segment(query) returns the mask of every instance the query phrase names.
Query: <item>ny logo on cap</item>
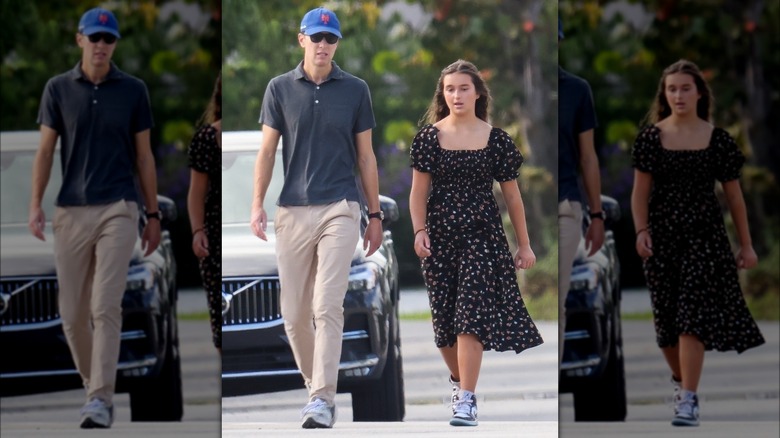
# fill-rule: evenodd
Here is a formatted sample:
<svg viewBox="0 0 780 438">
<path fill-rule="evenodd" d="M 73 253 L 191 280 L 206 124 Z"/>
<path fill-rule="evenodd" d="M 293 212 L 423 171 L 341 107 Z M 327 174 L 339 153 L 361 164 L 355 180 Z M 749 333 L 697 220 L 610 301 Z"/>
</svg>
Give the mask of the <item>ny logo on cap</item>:
<svg viewBox="0 0 780 438">
<path fill-rule="evenodd" d="M 321 13 L 321 21 L 325 24 L 327 25 L 329 23 L 330 17 L 329 15 L 323 13 L 322 15 Z"/>
<path fill-rule="evenodd" d="M 102 13 L 101 13 L 98 18 L 101 24 L 105 24 L 107 23 L 109 19 L 107 15 Z"/>
</svg>

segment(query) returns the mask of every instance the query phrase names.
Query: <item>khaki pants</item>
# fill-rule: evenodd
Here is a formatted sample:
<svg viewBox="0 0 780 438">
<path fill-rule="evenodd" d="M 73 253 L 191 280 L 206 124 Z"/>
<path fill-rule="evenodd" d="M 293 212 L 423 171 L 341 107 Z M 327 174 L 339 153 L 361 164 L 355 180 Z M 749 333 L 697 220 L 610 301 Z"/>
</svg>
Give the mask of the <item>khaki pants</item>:
<svg viewBox="0 0 780 438">
<path fill-rule="evenodd" d="M 572 266 L 582 234 L 582 208 L 580 202 L 572 202 L 565 200 L 559 203 L 558 223 L 559 235 L 559 247 L 558 268 L 559 278 L 558 287 L 559 309 L 559 364 L 562 358 L 566 318 L 565 309 L 566 298 L 570 287 Z"/>
<path fill-rule="evenodd" d="M 285 323 L 285 328 L 297 364 L 309 390 L 309 398 L 318 397 L 333 405 L 336 392 L 344 323 L 343 304 L 348 284 L 350 265 L 359 237 L 359 207 L 357 203 L 343 200 L 323 206 L 295 206 L 278 208 L 274 222 L 276 237 L 276 249 L 281 287 L 281 310 Z"/>
<path fill-rule="evenodd" d="M 121 302 L 126 286 L 128 268 L 138 233 L 138 212 L 136 203 L 122 200 L 108 205 L 57 208 L 53 221 L 56 267 L 59 286 L 59 306 L 64 333 L 74 361 L 87 390 L 87 399 L 99 398 L 110 404 L 114 393 L 117 367 L 119 355 L 122 318 Z"/>
</svg>

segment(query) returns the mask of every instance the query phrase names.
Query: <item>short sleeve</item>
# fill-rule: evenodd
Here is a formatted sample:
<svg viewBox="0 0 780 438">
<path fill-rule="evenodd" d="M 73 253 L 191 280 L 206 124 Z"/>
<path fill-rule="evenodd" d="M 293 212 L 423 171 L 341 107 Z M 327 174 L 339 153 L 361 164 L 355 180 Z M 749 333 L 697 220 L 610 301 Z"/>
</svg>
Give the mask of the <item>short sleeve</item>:
<svg viewBox="0 0 780 438">
<path fill-rule="evenodd" d="M 517 179 L 519 175 L 519 170 L 524 160 L 522 155 L 509 135 L 504 130 L 497 130 L 498 134 L 491 134 L 495 143 L 494 147 L 495 151 L 493 165 L 493 178 L 499 182 L 503 182 Z"/>
<path fill-rule="evenodd" d="M 716 128 L 718 131 L 716 134 L 715 145 L 718 156 L 717 165 L 715 173 L 716 179 L 722 182 L 739 179 L 741 175 L 741 169 L 746 160 L 735 141 L 726 131 Z"/>
<path fill-rule="evenodd" d="M 56 95 L 54 79 L 50 79 L 47 83 L 42 94 L 37 122 L 53 129 L 59 133 L 63 132 L 62 128 L 63 124 L 62 117 Z"/>
<path fill-rule="evenodd" d="M 277 130 L 281 131 L 284 124 L 284 117 L 279 105 L 276 95 L 276 82 L 279 78 L 274 78 L 268 84 L 262 101 L 260 117 L 259 118 L 259 122 Z"/>
<path fill-rule="evenodd" d="M 431 173 L 433 170 L 434 159 L 436 130 L 431 125 L 427 125 L 414 136 L 410 150 L 411 167 L 421 172 Z"/>
<path fill-rule="evenodd" d="M 209 173 L 212 166 L 219 164 L 210 158 L 210 152 L 215 145 L 216 138 L 215 136 L 216 130 L 207 125 L 200 128 L 193 137 L 188 152 L 188 157 L 189 167 L 198 172 L 205 173 Z"/>
<path fill-rule="evenodd" d="M 138 101 L 131 128 L 133 133 L 139 133 L 152 128 L 154 124 L 153 119 L 150 100 L 148 90 L 145 84 L 139 80 L 138 89 Z"/>
<path fill-rule="evenodd" d="M 370 90 L 367 84 L 361 80 L 361 83 L 363 87 L 363 92 L 361 93 L 361 97 L 356 120 L 354 127 L 354 133 L 360 133 L 369 129 L 373 129 L 376 125 L 372 105 Z"/>
<path fill-rule="evenodd" d="M 632 167 L 642 172 L 651 173 L 655 170 L 656 166 L 658 146 L 660 139 L 658 130 L 653 126 L 647 126 L 640 131 L 635 140 L 632 150 Z"/>
</svg>

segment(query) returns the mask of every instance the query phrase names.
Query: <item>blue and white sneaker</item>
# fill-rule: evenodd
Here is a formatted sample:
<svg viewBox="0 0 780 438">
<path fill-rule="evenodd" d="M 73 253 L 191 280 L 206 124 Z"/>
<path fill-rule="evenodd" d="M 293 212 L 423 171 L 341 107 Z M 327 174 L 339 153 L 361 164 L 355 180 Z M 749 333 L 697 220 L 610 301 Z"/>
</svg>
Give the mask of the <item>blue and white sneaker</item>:
<svg viewBox="0 0 780 438">
<path fill-rule="evenodd" d="M 103 428 L 110 428 L 114 420 L 113 404 L 109 406 L 103 399 L 96 398 L 91 398 L 80 411 L 81 417 L 81 422 L 80 427 L 84 429 Z"/>
<path fill-rule="evenodd" d="M 455 426 L 478 426 L 477 413 L 477 402 L 475 394 L 470 391 L 461 389 L 457 395 L 457 399 L 453 405 L 453 415 L 450 421 L 450 425 Z"/>
<path fill-rule="evenodd" d="M 685 390 L 681 390 L 675 401 L 675 415 L 671 423 L 673 426 L 699 426 L 699 408 L 697 395 L 693 392 Z"/>
<path fill-rule="evenodd" d="M 301 413 L 302 419 L 302 428 L 308 429 L 321 428 L 331 428 L 335 422 L 336 418 L 336 409 L 335 405 L 329 405 L 325 400 L 318 398 L 313 398 L 303 409 Z"/>
<path fill-rule="evenodd" d="M 452 386 L 451 401 L 450 399 L 452 409 L 453 411 L 453 416 L 455 413 L 455 405 L 458 399 L 458 394 L 461 389 L 459 381 L 455 381 L 451 375 L 450 374 L 449 381 Z"/>
</svg>

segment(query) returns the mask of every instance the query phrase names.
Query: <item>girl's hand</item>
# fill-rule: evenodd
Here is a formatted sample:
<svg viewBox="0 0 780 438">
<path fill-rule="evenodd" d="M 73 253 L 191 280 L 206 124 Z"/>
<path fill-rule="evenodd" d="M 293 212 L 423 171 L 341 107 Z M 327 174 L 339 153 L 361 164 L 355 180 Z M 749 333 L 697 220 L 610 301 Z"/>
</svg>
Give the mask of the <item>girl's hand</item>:
<svg viewBox="0 0 780 438">
<path fill-rule="evenodd" d="M 431 255 L 430 246 L 430 238 L 426 230 L 422 230 L 415 235 L 414 246 L 415 251 L 418 257 L 423 258 L 427 257 Z"/>
<path fill-rule="evenodd" d="M 743 247 L 738 250 L 735 256 L 736 261 L 738 269 L 749 269 L 755 266 L 758 261 L 757 256 L 751 245 L 747 247 Z"/>
<path fill-rule="evenodd" d="M 209 247 L 208 238 L 206 235 L 205 230 L 200 230 L 193 235 L 192 244 L 192 248 L 195 255 L 199 260 L 209 255 L 208 245 Z"/>
<path fill-rule="evenodd" d="M 516 269 L 529 269 L 534 266 L 536 261 L 536 257 L 530 246 L 530 245 L 519 246 L 514 258 L 514 261 Z"/>
<path fill-rule="evenodd" d="M 636 242 L 636 250 L 638 255 L 644 260 L 652 256 L 653 255 L 652 246 L 652 240 L 649 231 L 643 230 L 637 235 Z"/>
</svg>

